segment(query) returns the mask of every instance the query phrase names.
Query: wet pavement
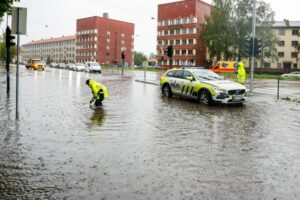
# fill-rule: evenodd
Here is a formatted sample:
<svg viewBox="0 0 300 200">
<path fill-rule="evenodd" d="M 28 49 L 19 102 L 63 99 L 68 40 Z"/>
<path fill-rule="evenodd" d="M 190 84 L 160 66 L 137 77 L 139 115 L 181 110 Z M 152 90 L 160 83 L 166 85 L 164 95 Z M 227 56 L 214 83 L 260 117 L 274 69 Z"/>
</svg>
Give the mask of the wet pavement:
<svg viewBox="0 0 300 200">
<path fill-rule="evenodd" d="M 258 93 L 248 99 L 244 106 L 226 106 L 218 105 L 211 107 L 200 106 L 195 102 L 177 98 L 168 99 L 163 97 L 157 85 L 140 83 L 135 80 L 143 80 L 143 72 L 126 72 L 124 77 L 110 71 L 104 71 L 103 75 L 52 69 L 41 72 L 21 70 L 20 89 L 20 121 L 15 121 L 15 79 L 13 75 L 11 95 L 8 99 L 6 95 L 5 72 L 0 70 L 0 199 L 172 199 L 300 199 L 300 105 L 293 102 L 277 101 L 272 94 Z M 88 103 L 91 96 L 90 90 L 85 84 L 86 78 L 93 78 L 103 83 L 108 88 L 109 96 L 102 110 L 91 110 Z M 160 75 L 156 73 L 147 73 L 147 80 L 158 80 Z"/>
</svg>

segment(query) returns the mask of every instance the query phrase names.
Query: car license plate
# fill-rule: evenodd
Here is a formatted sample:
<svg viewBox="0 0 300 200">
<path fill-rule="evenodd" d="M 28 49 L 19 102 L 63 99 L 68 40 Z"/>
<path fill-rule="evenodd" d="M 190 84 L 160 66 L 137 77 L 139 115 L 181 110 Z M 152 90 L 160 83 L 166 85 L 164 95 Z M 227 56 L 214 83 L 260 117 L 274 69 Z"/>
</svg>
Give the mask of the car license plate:
<svg viewBox="0 0 300 200">
<path fill-rule="evenodd" d="M 233 95 L 233 100 L 239 100 L 243 99 L 243 96 L 241 95 L 235 95 L 234 97 Z"/>
</svg>

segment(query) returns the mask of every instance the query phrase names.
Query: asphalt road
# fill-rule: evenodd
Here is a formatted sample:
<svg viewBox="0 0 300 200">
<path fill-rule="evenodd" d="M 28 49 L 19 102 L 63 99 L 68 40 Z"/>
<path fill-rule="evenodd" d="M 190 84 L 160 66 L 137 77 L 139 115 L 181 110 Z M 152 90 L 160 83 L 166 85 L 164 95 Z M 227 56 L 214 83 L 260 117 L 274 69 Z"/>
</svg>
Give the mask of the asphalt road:
<svg viewBox="0 0 300 200">
<path fill-rule="evenodd" d="M 255 95 L 248 98 L 244 106 L 225 106 L 219 105 L 207 107 L 179 98 L 164 98 L 156 84 L 161 74 L 147 72 L 146 81 L 155 84 L 145 84 L 136 80 L 144 81 L 144 72 L 126 72 L 123 78 L 118 71 L 105 70 L 103 75 L 54 69 L 43 71 L 27 71 L 22 67 L 20 77 L 20 119 L 15 121 L 15 76 L 11 74 L 12 84 L 10 97 L 6 97 L 5 72 L 0 70 L 0 199 L 173 199 L 300 199 L 300 131 L 299 104 L 292 101 L 277 100 L 274 93 L 276 81 L 268 80 L 255 81 Z M 104 103 L 104 109 L 95 111 L 89 108 L 90 90 L 85 84 L 86 78 L 93 78 L 103 83 L 108 88 L 109 98 Z M 299 95 L 299 82 L 282 82 L 283 95 Z"/>
</svg>

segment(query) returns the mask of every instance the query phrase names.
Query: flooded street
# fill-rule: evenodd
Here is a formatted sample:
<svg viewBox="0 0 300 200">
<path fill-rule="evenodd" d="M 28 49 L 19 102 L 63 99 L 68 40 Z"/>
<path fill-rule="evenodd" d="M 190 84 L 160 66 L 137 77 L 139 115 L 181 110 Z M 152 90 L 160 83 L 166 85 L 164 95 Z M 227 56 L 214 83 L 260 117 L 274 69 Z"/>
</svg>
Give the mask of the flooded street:
<svg viewBox="0 0 300 200">
<path fill-rule="evenodd" d="M 159 86 L 134 81 L 143 78 L 143 72 L 126 72 L 124 77 L 110 71 L 104 71 L 103 75 L 69 71 L 49 68 L 44 71 L 27 71 L 22 67 L 20 77 L 20 121 L 15 121 L 15 78 L 12 74 L 11 97 L 6 97 L 6 79 L 4 71 L 0 72 L 0 199 L 129 199 L 288 199 L 300 199 L 300 105 L 292 102 L 276 101 L 272 95 L 260 93 L 248 98 L 244 106 L 226 106 L 218 105 L 210 107 L 201 106 L 195 102 L 177 98 L 163 98 Z M 109 99 L 105 100 L 103 110 L 92 110 L 88 107 L 92 91 L 84 84 L 87 78 L 94 79 L 104 84 L 108 89 Z M 156 80 L 161 76 L 156 73 L 147 73 L 147 78 Z"/>
</svg>

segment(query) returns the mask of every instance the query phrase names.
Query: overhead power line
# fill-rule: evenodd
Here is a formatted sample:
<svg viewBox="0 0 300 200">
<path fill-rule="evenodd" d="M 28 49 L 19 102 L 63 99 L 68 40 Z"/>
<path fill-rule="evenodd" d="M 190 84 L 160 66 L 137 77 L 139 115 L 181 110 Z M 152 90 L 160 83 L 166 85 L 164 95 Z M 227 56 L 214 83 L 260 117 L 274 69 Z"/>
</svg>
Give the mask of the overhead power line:
<svg viewBox="0 0 300 200">
<path fill-rule="evenodd" d="M 126 11 L 127 12 L 138 14 L 143 16 L 148 17 L 152 19 L 154 19 L 154 16 L 153 15 L 147 14 L 146 13 L 131 9 L 126 8 L 111 4 L 107 3 L 103 1 L 97 0 L 89 0 L 98 4 L 104 5 L 115 8 Z"/>
</svg>

